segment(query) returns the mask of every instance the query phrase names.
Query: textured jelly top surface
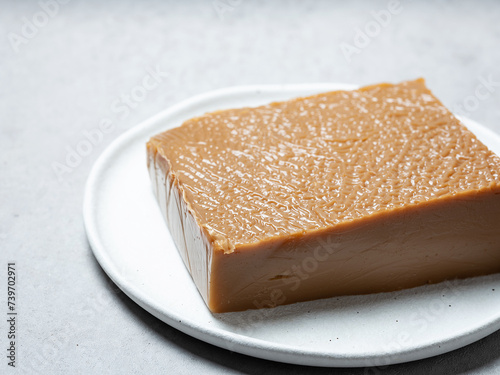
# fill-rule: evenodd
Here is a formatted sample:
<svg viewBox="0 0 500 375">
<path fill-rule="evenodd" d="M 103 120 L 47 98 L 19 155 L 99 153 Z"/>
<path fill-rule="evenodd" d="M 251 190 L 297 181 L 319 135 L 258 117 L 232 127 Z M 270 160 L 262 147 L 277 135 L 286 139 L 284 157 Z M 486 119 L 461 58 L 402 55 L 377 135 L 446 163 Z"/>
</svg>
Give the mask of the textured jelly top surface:
<svg viewBox="0 0 500 375">
<path fill-rule="evenodd" d="M 500 159 L 490 151 L 439 102 L 420 79 L 395 85 L 385 84 L 370 86 L 354 91 L 338 91 L 258 107 L 219 111 L 186 121 L 183 125 L 153 137 L 149 145 L 168 160 L 200 225 L 206 228 L 220 246 L 232 249 L 236 246 L 260 241 L 272 237 L 323 228 L 385 211 L 467 191 L 500 187 Z"/>
</svg>

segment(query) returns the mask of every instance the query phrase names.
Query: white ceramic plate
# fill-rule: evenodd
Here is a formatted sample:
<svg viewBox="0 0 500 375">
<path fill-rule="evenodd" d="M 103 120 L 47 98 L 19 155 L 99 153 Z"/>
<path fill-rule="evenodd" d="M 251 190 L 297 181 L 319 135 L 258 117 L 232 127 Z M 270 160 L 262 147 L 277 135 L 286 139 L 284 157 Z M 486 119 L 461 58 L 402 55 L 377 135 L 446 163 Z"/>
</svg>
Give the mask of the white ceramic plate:
<svg viewBox="0 0 500 375">
<path fill-rule="evenodd" d="M 88 179 L 84 203 L 84 220 L 90 244 L 99 263 L 112 280 L 133 300 L 156 317 L 179 330 L 199 339 L 226 349 L 265 359 L 304 365 L 345 367 L 378 366 L 420 359 L 450 351 L 478 340 L 500 328 L 500 275 L 496 275 L 411 289 L 399 292 L 336 298 L 295 304 L 269 309 L 212 315 L 206 307 L 180 257 L 170 236 L 152 192 L 146 166 L 145 144 L 150 136 L 179 125 L 186 119 L 211 111 L 225 108 L 260 105 L 273 101 L 338 89 L 353 89 L 354 85 L 334 84 L 306 84 L 302 85 L 236 87 L 212 92 L 187 100 L 157 115 L 119 137 L 98 159 Z M 468 119 L 463 119 L 466 125 L 496 153 L 500 155 L 500 138 L 488 129 Z"/>
</svg>

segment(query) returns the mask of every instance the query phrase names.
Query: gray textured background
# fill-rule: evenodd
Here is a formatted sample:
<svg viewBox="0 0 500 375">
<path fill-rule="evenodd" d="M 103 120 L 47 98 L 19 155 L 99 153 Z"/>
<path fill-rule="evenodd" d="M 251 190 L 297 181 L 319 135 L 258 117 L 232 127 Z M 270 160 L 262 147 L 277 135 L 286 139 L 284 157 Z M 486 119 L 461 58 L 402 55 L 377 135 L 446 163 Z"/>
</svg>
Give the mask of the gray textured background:
<svg viewBox="0 0 500 375">
<path fill-rule="evenodd" d="M 158 321 L 120 293 L 99 267 L 86 241 L 81 212 L 84 184 L 93 163 L 108 144 L 125 131 L 163 109 L 193 95 L 232 85 L 265 83 L 342 82 L 363 84 L 426 77 L 428 84 L 446 105 L 458 110 L 462 104 L 470 117 L 500 133 L 500 87 L 478 88 L 485 79 L 500 82 L 500 1 L 402 1 L 401 10 L 348 62 L 341 50 L 341 43 L 353 44 L 356 28 L 365 29 L 373 18 L 371 12 L 388 8 L 387 1 L 326 2 L 298 1 L 255 2 L 248 0 L 208 0 L 177 3 L 158 1 L 70 1 L 45 18 L 38 1 L 0 1 L 0 291 L 0 315 L 5 313 L 6 261 L 15 260 L 18 268 L 19 342 L 17 363 L 23 367 L 9 372 L 50 374 L 141 373 L 217 374 L 221 373 L 330 374 L 393 374 L 500 373 L 500 332 L 455 352 L 421 361 L 379 369 L 319 369 L 275 363 L 225 351 L 192 338 Z M 62 175 L 54 173 L 54 163 L 64 163 L 69 151 L 85 139 L 84 131 L 96 129 L 104 118 L 112 119 L 115 128 L 92 147 L 91 152 Z M 122 95 L 138 89 L 149 68 L 157 68 L 168 75 L 127 111 L 113 107 Z M 0 349 L 3 354 L 7 344 L 5 319 L 0 317 Z M 0 373 L 9 373 L 6 362 L 0 354 Z M 40 26 L 34 30 L 25 25 L 34 21 Z"/>
</svg>

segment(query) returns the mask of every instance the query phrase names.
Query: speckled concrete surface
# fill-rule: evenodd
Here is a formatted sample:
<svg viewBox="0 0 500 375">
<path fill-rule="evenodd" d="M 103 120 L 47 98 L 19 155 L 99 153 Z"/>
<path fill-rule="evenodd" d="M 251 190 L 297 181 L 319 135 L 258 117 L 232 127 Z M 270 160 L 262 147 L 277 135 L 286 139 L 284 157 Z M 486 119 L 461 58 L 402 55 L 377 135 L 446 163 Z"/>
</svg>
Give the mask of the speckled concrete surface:
<svg viewBox="0 0 500 375">
<path fill-rule="evenodd" d="M 322 369 L 288 365 L 256 359 L 219 349 L 190 337 L 158 321 L 123 295 L 101 270 L 87 243 L 81 212 L 84 185 L 92 164 L 109 143 L 123 132 L 161 110 L 192 95 L 227 86 L 260 83 L 339 82 L 365 84 L 383 81 L 398 81 L 422 76 L 445 104 L 500 133 L 500 1 L 404 1 L 394 4 L 384 1 L 288 1 L 210 0 L 182 2 L 146 1 L 11 1 L 1 1 L 0 24 L 0 236 L 1 311 L 6 311 L 6 262 L 16 261 L 18 277 L 17 309 L 18 314 L 17 369 L 9 369 L 4 354 L 0 360 L 0 373 L 81 374 L 175 373 L 186 374 L 264 373 L 285 374 L 491 374 L 500 373 L 500 332 L 452 353 L 412 363 L 372 369 Z M 7 349 L 7 322 L 0 319 L 0 349 Z M 86 148 L 81 143 L 102 125 L 107 129 Z"/>
</svg>

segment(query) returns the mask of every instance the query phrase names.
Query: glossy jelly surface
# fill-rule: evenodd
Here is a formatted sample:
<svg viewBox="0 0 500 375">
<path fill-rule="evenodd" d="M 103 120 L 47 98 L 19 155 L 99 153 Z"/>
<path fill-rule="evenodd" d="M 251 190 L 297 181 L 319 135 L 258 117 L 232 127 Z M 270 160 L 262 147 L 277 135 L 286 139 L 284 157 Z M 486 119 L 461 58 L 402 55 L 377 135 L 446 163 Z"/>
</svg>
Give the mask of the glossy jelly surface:
<svg viewBox="0 0 500 375">
<path fill-rule="evenodd" d="M 266 239 L 319 229 L 367 217 L 371 215 L 462 193 L 500 187 L 500 160 L 454 117 L 426 87 L 422 79 L 398 84 L 380 84 L 353 91 L 338 91 L 256 107 L 220 111 L 189 120 L 180 126 L 153 137 L 148 146 L 166 159 L 197 221 L 213 238 L 217 246 L 229 252 L 241 245 L 256 243 Z"/>
</svg>

